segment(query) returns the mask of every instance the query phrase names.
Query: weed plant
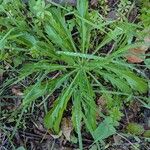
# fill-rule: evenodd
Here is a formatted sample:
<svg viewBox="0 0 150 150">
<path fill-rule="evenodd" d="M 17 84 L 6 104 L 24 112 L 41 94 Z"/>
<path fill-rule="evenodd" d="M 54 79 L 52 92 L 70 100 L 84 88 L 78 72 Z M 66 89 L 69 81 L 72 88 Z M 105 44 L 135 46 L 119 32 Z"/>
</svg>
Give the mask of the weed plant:
<svg viewBox="0 0 150 150">
<path fill-rule="evenodd" d="M 14 71 L 13 76 L 4 82 L 1 87 L 1 94 L 4 95 L 10 85 L 16 84 L 23 85 L 24 92 L 22 102 L 19 108 L 26 111 L 36 101 L 41 101 L 40 105 L 46 102 L 55 93 L 57 93 L 54 102 L 45 116 L 44 121 L 45 127 L 58 134 L 60 130 L 60 126 L 63 115 L 68 108 L 68 103 L 71 104 L 71 114 L 73 126 L 78 135 L 80 149 L 82 149 L 82 132 L 84 129 L 91 134 L 95 142 L 101 141 L 116 133 L 116 129 L 122 116 L 123 103 L 126 103 L 128 100 L 139 99 L 146 105 L 148 98 L 140 96 L 148 91 L 148 82 L 143 72 L 136 68 L 135 64 L 129 64 L 126 60 L 125 56 L 129 49 L 138 47 L 146 43 L 142 40 L 136 43 L 132 41 L 137 37 L 136 31 L 142 27 L 126 21 L 109 21 L 98 14 L 95 21 L 91 13 L 88 9 L 89 5 L 87 0 L 77 0 L 77 6 L 73 8 L 69 7 L 65 7 L 55 4 L 47 4 L 42 0 L 31 0 L 28 5 L 24 5 L 20 0 L 14 0 L 10 1 L 3 1 L 0 7 L 0 51 L 1 69 L 4 73 L 7 69 L 2 66 L 9 64 L 12 71 Z M 96 104 L 99 97 L 104 97 L 106 112 L 100 111 L 104 108 Z M 101 121 L 98 121 L 99 116 Z M 27 85 L 23 83 L 28 82 Z"/>
</svg>

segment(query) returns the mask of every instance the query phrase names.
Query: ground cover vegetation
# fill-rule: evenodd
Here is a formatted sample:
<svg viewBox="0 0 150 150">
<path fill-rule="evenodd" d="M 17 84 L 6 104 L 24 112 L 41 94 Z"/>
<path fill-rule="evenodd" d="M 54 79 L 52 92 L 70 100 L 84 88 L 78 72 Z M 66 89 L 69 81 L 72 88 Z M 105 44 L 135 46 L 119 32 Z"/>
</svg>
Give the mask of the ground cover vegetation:
<svg viewBox="0 0 150 150">
<path fill-rule="evenodd" d="M 1 109 L 0 127 L 1 131 L 1 149 L 24 149 L 59 149 L 66 147 L 73 149 L 119 149 L 119 147 L 127 149 L 149 149 L 150 127 L 149 123 L 150 115 L 149 83 L 150 73 L 149 69 L 150 67 L 149 51 L 150 39 L 150 4 L 149 0 L 138 1 L 120 0 L 116 1 L 110 0 L 90 0 L 78 0 L 74 6 L 68 5 L 61 5 L 57 3 L 40 0 L 32 0 L 24 2 L 20 0 L 1 0 L 0 4 L 0 97 L 1 101 L 0 105 Z"/>
</svg>

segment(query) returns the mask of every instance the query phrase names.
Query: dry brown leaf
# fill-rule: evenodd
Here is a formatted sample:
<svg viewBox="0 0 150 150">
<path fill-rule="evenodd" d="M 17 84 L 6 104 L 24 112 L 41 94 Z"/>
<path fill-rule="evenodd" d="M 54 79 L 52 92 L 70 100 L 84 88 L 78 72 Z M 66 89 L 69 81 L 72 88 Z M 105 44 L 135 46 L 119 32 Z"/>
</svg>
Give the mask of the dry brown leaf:
<svg viewBox="0 0 150 150">
<path fill-rule="evenodd" d="M 97 104 L 100 111 L 104 113 L 106 110 L 106 100 L 104 96 L 100 96 L 98 100 L 97 99 Z M 97 112 L 96 115 L 97 120 L 101 121 L 100 120 L 102 119 L 99 114 L 99 112 Z"/>
<path fill-rule="evenodd" d="M 122 141 L 120 136 L 119 135 L 115 135 L 113 136 L 114 142 L 116 145 L 120 145 L 123 141 Z"/>
<path fill-rule="evenodd" d="M 71 118 L 67 117 L 69 118 L 63 118 L 62 123 L 62 127 L 61 125 L 63 135 L 64 135 L 67 141 L 70 141 L 71 131 L 73 130 L 72 121 L 71 123 Z"/>
<path fill-rule="evenodd" d="M 106 101 L 104 97 L 102 96 L 98 98 L 100 99 L 97 100 L 97 105 L 101 107 L 105 107 L 106 103 Z"/>
<path fill-rule="evenodd" d="M 132 49 L 129 50 L 129 55 L 126 56 L 126 57 L 128 61 L 128 62 L 133 63 L 140 63 L 144 61 L 145 56 L 144 55 L 147 49 L 148 48 L 144 49 L 143 50 L 140 46 L 140 48 L 136 48 Z"/>
<path fill-rule="evenodd" d="M 3 78 L 3 71 L 2 73 L 0 69 L 0 84 L 2 82 Z"/>
<path fill-rule="evenodd" d="M 140 63 L 144 61 L 145 57 L 146 56 L 144 56 L 149 47 L 150 46 L 146 46 L 144 45 L 138 48 L 131 49 L 130 48 L 129 53 L 126 57 L 126 59 L 129 61 L 127 62 L 134 63 Z M 150 36 L 146 36 L 144 39 L 145 42 L 148 43 L 150 42 Z"/>
<path fill-rule="evenodd" d="M 23 96 L 23 93 L 20 91 L 21 90 L 14 87 L 12 89 L 12 93 L 16 95 L 17 96 Z"/>
</svg>

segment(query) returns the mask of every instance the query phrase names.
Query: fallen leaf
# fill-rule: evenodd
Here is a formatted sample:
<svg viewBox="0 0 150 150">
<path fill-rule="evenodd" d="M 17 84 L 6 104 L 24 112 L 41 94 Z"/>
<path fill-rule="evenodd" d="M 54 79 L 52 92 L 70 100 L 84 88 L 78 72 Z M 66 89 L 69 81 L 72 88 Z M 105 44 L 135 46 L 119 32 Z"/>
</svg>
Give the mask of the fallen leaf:
<svg viewBox="0 0 150 150">
<path fill-rule="evenodd" d="M 120 136 L 118 135 L 113 135 L 114 142 L 116 145 L 120 145 L 123 141 L 122 141 Z"/>
<path fill-rule="evenodd" d="M 126 57 L 126 59 L 129 61 L 127 62 L 134 63 L 140 63 L 144 61 L 145 57 L 146 56 L 144 56 L 149 47 L 149 46 L 144 45 L 138 48 L 131 49 L 130 48 L 129 53 Z M 145 44 L 146 43 L 150 43 L 150 36 L 146 36 L 144 39 Z"/>
<path fill-rule="evenodd" d="M 138 101 L 132 101 L 129 106 L 128 108 L 130 108 L 126 111 L 127 113 L 127 114 L 129 121 L 132 121 L 137 118 L 135 117 L 138 116 L 139 111 L 140 113 L 141 107 L 141 103 Z"/>
<path fill-rule="evenodd" d="M 70 141 L 71 140 L 70 136 L 71 138 L 71 131 L 73 130 L 72 121 L 71 123 L 71 118 L 63 118 L 62 123 L 62 127 L 61 125 L 63 135 L 64 135 L 67 141 Z"/>
<path fill-rule="evenodd" d="M 97 98 L 97 103 L 98 107 L 101 112 L 106 113 L 106 100 L 104 96 L 100 96 L 98 100 Z M 99 114 L 99 112 L 96 112 L 97 120 L 101 120 L 102 119 Z"/>
<path fill-rule="evenodd" d="M 126 57 L 128 61 L 128 62 L 133 63 L 140 63 L 144 61 L 145 56 L 144 55 L 147 49 L 136 48 L 134 49 L 130 49 L 129 51 L 129 55 L 126 56 Z"/>
<path fill-rule="evenodd" d="M 99 99 L 97 101 L 98 106 L 103 107 L 106 105 L 106 101 L 104 97 L 103 96 L 99 97 Z"/>
<path fill-rule="evenodd" d="M 12 89 L 12 93 L 16 95 L 17 96 L 22 96 L 24 94 L 20 91 L 21 90 L 14 87 Z"/>
</svg>

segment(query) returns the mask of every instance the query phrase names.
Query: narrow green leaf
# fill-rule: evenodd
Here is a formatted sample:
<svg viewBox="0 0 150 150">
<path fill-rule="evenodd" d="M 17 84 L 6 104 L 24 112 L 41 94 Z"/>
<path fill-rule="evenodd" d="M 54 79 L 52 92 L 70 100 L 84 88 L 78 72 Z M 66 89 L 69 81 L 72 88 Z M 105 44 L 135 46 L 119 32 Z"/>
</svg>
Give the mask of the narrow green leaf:
<svg viewBox="0 0 150 150">
<path fill-rule="evenodd" d="M 4 42 L 5 44 L 6 39 L 11 33 L 14 29 L 13 27 L 12 29 L 11 29 L 4 35 L 2 39 L 0 39 L 0 48 L 1 50 L 4 46 Z"/>
<path fill-rule="evenodd" d="M 77 53 L 64 51 L 58 51 L 55 53 L 62 55 L 70 56 L 74 57 L 78 57 L 90 59 L 103 60 L 105 59 L 102 57 L 97 56 L 88 54 L 81 53 Z"/>
<path fill-rule="evenodd" d="M 80 149 L 83 149 L 82 140 L 81 130 L 82 126 L 82 121 L 81 123 L 82 119 L 82 112 L 81 99 L 82 101 L 81 92 L 79 90 L 75 89 L 73 95 L 73 102 L 72 115 L 72 119 L 73 125 L 78 135 L 79 145 Z"/>
<path fill-rule="evenodd" d="M 74 83 L 76 80 L 79 74 L 77 72 L 77 74 L 71 83 L 68 87 L 69 88 L 67 88 L 61 92 L 61 94 L 57 99 L 54 104 L 52 109 L 49 111 L 45 117 L 44 122 L 46 127 L 49 128 L 53 129 L 57 134 L 59 132 L 59 128 L 60 124 L 63 114 L 63 113 L 67 106 L 67 104 L 71 97 L 74 90 Z"/>
<path fill-rule="evenodd" d="M 124 79 L 120 79 L 117 75 L 108 73 L 109 72 L 101 71 L 95 71 L 98 72 L 107 82 L 107 80 L 114 86 L 118 88 L 116 89 L 118 89 L 125 93 L 131 93 L 132 91 L 132 90 L 128 84 Z"/>
<path fill-rule="evenodd" d="M 29 104 L 34 101 L 38 98 L 46 94 L 49 94 L 50 95 L 58 88 L 66 81 L 67 81 L 68 77 L 73 73 L 75 72 L 71 72 L 70 74 L 66 74 L 59 77 L 53 80 L 50 80 L 46 82 L 42 82 L 42 78 L 40 82 L 40 79 L 35 85 L 31 86 L 25 90 L 25 96 L 23 100 L 23 104 L 24 106 Z"/>
<path fill-rule="evenodd" d="M 21 80 L 33 73 L 36 72 L 46 71 L 47 72 L 52 72 L 58 70 L 63 70 L 67 67 L 66 66 L 54 64 L 50 64 L 50 63 L 43 61 L 42 61 L 35 63 L 31 63 L 25 64 L 21 70 L 20 69 L 20 74 L 19 79 L 21 79 Z"/>
<path fill-rule="evenodd" d="M 45 94 L 47 89 L 47 84 L 45 85 L 41 85 L 41 83 L 43 79 L 45 76 L 44 74 L 41 78 L 39 78 L 37 83 L 33 86 L 28 88 L 25 93 L 25 97 L 24 97 L 22 105 L 25 106 L 27 106 L 28 105 L 39 97 Z"/>
<path fill-rule="evenodd" d="M 113 64 L 109 64 L 109 66 L 104 67 L 109 71 L 111 71 L 115 73 L 118 77 L 123 78 L 125 79 L 134 91 L 140 91 L 138 92 L 143 93 L 147 92 L 148 88 L 148 84 L 145 79 L 139 77 L 134 73 L 128 69 L 126 68 L 122 68 L 121 66 Z"/>
<path fill-rule="evenodd" d="M 85 111 L 84 115 L 86 116 L 87 120 L 88 121 L 90 125 L 93 130 L 96 128 L 96 112 L 97 110 L 96 105 L 94 100 L 95 96 L 94 92 L 92 88 L 85 72 L 83 70 L 82 72 L 81 70 L 80 75 L 78 79 L 79 90 L 82 91 L 81 98 L 81 102 L 84 109 L 84 113 Z"/>
<path fill-rule="evenodd" d="M 78 28 L 80 34 L 81 40 L 81 48 L 82 50 L 80 51 L 84 53 L 88 46 L 89 46 L 90 34 L 91 28 L 86 22 L 85 23 L 83 19 L 77 19 L 79 25 Z M 83 17 L 81 18 L 86 18 L 88 14 L 88 1 L 86 0 L 78 0 L 77 3 L 77 9 L 79 16 Z"/>
<path fill-rule="evenodd" d="M 118 40 L 117 37 L 121 35 L 122 33 L 123 35 L 123 30 L 121 28 L 117 27 L 113 30 L 109 31 L 105 37 L 104 37 L 103 41 L 99 44 L 95 50 L 96 51 L 93 51 L 92 55 L 93 53 L 93 55 L 97 53 L 101 48 L 112 41 L 112 40 L 117 41 Z"/>
</svg>

